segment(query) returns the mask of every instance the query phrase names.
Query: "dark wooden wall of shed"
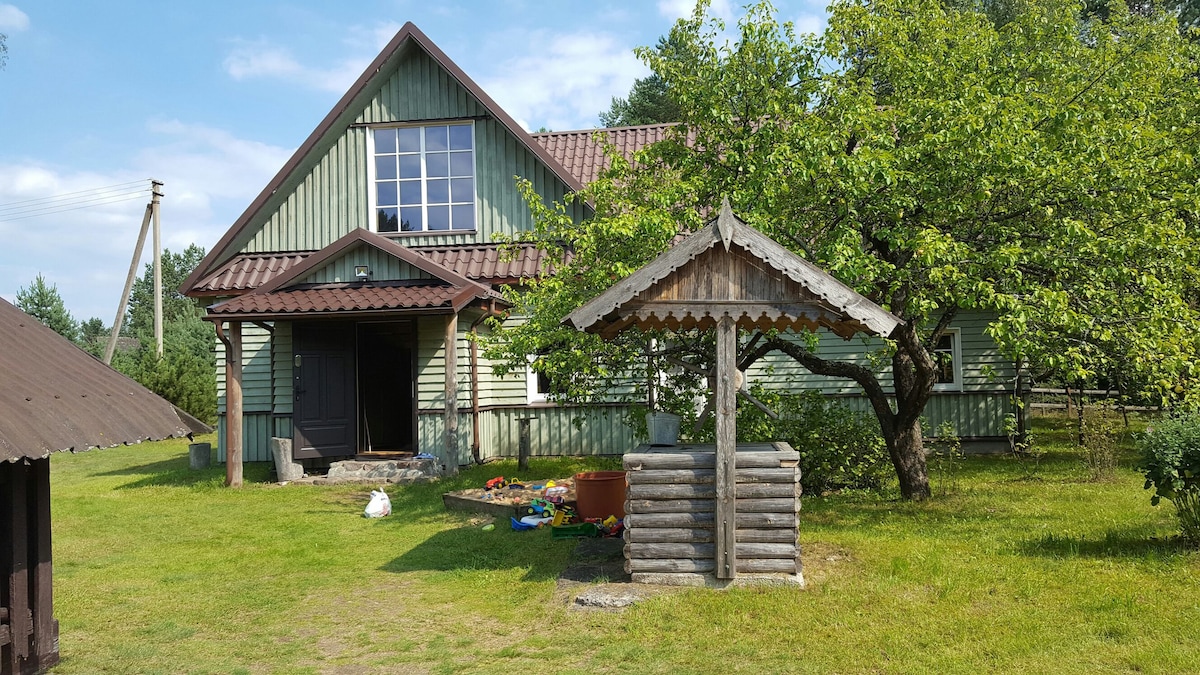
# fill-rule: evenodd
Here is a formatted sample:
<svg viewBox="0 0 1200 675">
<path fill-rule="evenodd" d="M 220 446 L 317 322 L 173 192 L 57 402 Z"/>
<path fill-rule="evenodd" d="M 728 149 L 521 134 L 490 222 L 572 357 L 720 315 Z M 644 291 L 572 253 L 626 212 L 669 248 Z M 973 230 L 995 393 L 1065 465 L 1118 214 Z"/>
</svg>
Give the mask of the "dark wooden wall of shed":
<svg viewBox="0 0 1200 675">
<path fill-rule="evenodd" d="M 0 462 L 0 675 L 24 675 L 43 672 L 58 662 L 58 623 L 53 617 L 50 488 L 50 459 L 18 460 L 14 462 Z"/>
</svg>

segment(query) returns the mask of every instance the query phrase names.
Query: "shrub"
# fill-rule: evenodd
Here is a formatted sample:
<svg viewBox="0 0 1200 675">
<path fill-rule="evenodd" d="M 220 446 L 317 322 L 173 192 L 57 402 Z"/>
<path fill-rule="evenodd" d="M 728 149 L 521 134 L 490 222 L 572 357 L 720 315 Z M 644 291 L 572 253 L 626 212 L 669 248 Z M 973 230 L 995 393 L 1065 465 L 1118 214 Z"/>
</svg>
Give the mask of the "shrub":
<svg viewBox="0 0 1200 675">
<path fill-rule="evenodd" d="M 936 473 L 939 477 L 943 496 L 947 495 L 958 490 L 957 474 L 956 470 L 960 460 L 964 457 L 961 447 L 961 440 L 957 434 L 953 423 L 945 419 L 937 428 L 934 433 L 934 438 L 930 444 L 932 448 L 932 463 Z"/>
<path fill-rule="evenodd" d="M 1084 461 L 1088 467 L 1092 481 L 1104 481 L 1113 479 L 1117 465 L 1120 438 L 1122 433 L 1120 418 L 1115 415 L 1101 412 L 1085 415 L 1082 423 Z"/>
<path fill-rule="evenodd" d="M 806 494 L 818 494 L 840 488 L 880 488 L 893 472 L 885 445 L 873 416 L 853 411 L 846 406 L 817 392 L 792 393 L 773 391 L 756 386 L 752 390 L 753 395 L 779 414 L 779 419 L 773 419 L 757 408 L 744 402 L 739 405 L 737 422 L 739 440 L 743 442 L 785 441 L 800 453 L 801 483 Z"/>
<path fill-rule="evenodd" d="M 1164 498 L 1174 502 L 1183 536 L 1194 544 L 1200 544 L 1200 415 L 1188 414 L 1164 418 L 1139 438 L 1139 448 L 1142 454 L 1140 466 L 1146 477 L 1145 489 L 1155 488 L 1155 493 L 1150 502 L 1156 505 Z"/>
</svg>

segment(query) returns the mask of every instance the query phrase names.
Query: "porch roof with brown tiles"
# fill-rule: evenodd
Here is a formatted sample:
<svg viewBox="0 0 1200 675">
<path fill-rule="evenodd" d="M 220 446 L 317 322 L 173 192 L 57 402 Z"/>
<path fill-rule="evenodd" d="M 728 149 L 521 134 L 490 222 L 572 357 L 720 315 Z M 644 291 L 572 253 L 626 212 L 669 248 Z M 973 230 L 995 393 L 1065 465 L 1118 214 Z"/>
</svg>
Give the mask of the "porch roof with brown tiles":
<svg viewBox="0 0 1200 675">
<path fill-rule="evenodd" d="M 260 294 L 251 293 L 209 307 L 209 316 L 237 315 L 241 319 L 324 314 L 401 313 L 415 311 L 426 313 L 437 310 L 452 311 L 461 303 L 464 292 L 474 297 L 471 291 L 435 280 L 423 283 L 401 282 L 380 282 L 325 284 L 318 286 L 289 288 Z"/>
<path fill-rule="evenodd" d="M 513 283 L 536 276 L 546 263 L 546 253 L 531 245 L 523 245 L 510 254 L 501 250 L 501 244 L 478 244 L 436 247 L 412 247 L 411 250 L 448 269 L 473 281 L 492 284 Z M 315 251 L 300 251 L 281 253 L 246 253 L 238 255 L 199 282 L 193 292 L 206 295 L 238 295 L 263 285 L 310 257 Z"/>
</svg>

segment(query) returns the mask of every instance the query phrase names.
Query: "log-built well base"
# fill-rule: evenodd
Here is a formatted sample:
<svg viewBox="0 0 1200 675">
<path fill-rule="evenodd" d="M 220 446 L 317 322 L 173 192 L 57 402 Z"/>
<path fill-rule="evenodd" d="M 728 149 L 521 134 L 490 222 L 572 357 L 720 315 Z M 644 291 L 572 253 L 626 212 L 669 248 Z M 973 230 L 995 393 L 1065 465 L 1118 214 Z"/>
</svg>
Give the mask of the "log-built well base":
<svg viewBox="0 0 1200 675">
<path fill-rule="evenodd" d="M 800 492 L 798 454 L 784 443 L 737 446 L 734 489 L 736 509 L 734 517 L 736 573 L 732 579 L 718 579 L 716 531 L 714 446 L 642 447 L 624 457 L 628 481 L 625 526 L 626 569 L 635 583 L 721 588 L 749 584 L 791 585 L 804 586 L 797 533 Z"/>
</svg>

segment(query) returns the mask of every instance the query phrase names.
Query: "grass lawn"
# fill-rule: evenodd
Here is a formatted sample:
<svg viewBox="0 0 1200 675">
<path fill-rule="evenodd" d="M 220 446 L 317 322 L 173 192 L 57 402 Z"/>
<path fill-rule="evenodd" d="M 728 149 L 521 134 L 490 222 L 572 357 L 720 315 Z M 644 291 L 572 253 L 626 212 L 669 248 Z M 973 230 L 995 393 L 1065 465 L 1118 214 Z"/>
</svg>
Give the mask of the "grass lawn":
<svg viewBox="0 0 1200 675">
<path fill-rule="evenodd" d="M 539 532 L 482 531 L 483 518 L 443 511 L 439 493 L 514 472 L 512 462 L 473 469 L 438 484 L 389 489 L 395 515 L 377 521 L 361 518 L 369 487 L 279 487 L 265 483 L 267 466 L 248 464 L 245 489 L 223 489 L 223 467 L 190 473 L 185 442 L 163 442 L 52 458 L 56 612 L 61 624 L 62 663 L 54 673 L 463 673 L 1104 672 L 1200 672 L 1200 555 L 1177 542 L 1171 506 L 1152 507 L 1128 456 L 1112 482 L 1093 483 L 1064 426 L 1041 419 L 1038 440 L 1047 453 L 1036 468 L 1008 457 L 969 458 L 958 462 L 951 490 L 933 475 L 936 498 L 924 504 L 899 503 L 894 492 L 806 497 L 801 521 L 807 589 L 688 590 L 655 596 L 621 613 L 570 611 L 554 590 L 574 544 Z M 612 468 L 613 459 L 535 461 L 528 478 L 563 476 L 585 468 Z"/>
</svg>

